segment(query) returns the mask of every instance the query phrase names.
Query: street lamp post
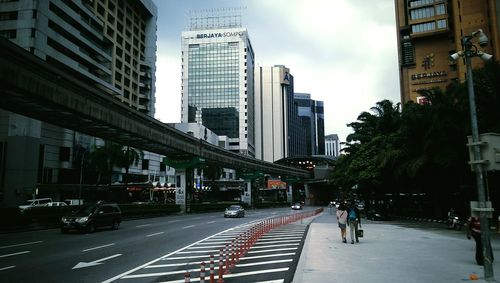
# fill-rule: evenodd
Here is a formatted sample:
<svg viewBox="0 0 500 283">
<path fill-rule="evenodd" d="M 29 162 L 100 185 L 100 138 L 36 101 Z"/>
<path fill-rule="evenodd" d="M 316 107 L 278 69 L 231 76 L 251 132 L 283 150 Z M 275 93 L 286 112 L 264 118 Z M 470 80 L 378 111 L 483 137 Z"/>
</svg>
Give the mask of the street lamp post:
<svg viewBox="0 0 500 283">
<path fill-rule="evenodd" d="M 488 218 L 488 214 L 492 209 L 486 207 L 486 198 L 484 177 L 483 170 L 483 164 L 479 136 L 475 98 L 473 83 L 473 78 L 471 62 L 471 57 L 479 57 L 487 62 L 493 56 L 478 50 L 472 42 L 472 38 L 478 37 L 479 46 L 485 47 L 488 43 L 488 39 L 480 28 L 469 36 L 462 37 L 462 44 L 463 50 L 451 55 L 451 59 L 456 60 L 460 57 L 464 57 L 466 66 L 467 78 L 468 94 L 471 122 L 472 140 L 473 158 L 475 159 L 470 161 L 474 168 L 478 193 L 478 206 L 475 210 L 479 212 L 481 229 L 482 252 L 484 260 L 484 276 L 486 281 L 494 281 L 494 275 L 492 265 L 492 254 L 490 242 L 490 238 Z"/>
</svg>

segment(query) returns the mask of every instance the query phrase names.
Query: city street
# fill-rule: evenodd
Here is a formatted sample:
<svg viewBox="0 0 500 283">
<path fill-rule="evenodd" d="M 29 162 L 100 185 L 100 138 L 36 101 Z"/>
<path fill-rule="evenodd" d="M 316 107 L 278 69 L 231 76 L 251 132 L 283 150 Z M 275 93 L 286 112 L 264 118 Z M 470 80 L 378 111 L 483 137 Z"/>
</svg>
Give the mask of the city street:
<svg viewBox="0 0 500 283">
<path fill-rule="evenodd" d="M 200 261 L 206 261 L 206 280 L 209 275 L 209 255 L 214 254 L 216 279 L 218 272 L 218 250 L 252 223 L 263 218 L 302 212 L 283 209 L 249 210 L 244 218 L 224 219 L 221 212 L 192 215 L 183 215 L 124 221 L 119 230 L 102 230 L 92 234 L 62 234 L 56 229 L 0 235 L 0 276 L 11 282 L 115 282 L 119 281 L 136 282 L 184 282 L 184 273 L 190 270 L 192 283 L 199 280 Z M 400 220 L 386 221 L 363 221 L 364 236 L 357 245 L 341 243 L 335 217 L 326 210 L 322 214 L 274 229 L 261 237 L 240 261 L 235 264 L 230 273 L 224 275 L 224 282 L 260 282 L 264 281 L 281 282 L 335 282 L 330 278 L 340 278 L 338 282 L 452 282 L 469 281 L 470 274 L 476 274 L 480 280 L 483 275 L 482 268 L 474 263 L 474 241 L 465 239 L 464 231 L 449 230 L 441 223 Z M 500 244 L 498 234 L 492 233 L 493 250 L 498 256 Z M 495 262 L 493 266 L 497 278 L 500 274 L 499 265 Z"/>
<path fill-rule="evenodd" d="M 224 218 L 222 212 L 172 216 L 124 221 L 118 230 L 101 230 L 91 234 L 81 234 L 77 233 L 63 234 L 57 229 L 5 234 L 0 234 L 0 277 L 9 282 L 101 282 L 184 248 L 206 238 L 243 224 L 274 216 L 296 213 L 288 208 L 278 209 L 247 210 L 245 218 Z M 180 272 L 175 278 L 183 280 L 185 268 L 179 267 Z M 149 282 L 159 280 L 154 277 L 148 277 Z"/>
</svg>

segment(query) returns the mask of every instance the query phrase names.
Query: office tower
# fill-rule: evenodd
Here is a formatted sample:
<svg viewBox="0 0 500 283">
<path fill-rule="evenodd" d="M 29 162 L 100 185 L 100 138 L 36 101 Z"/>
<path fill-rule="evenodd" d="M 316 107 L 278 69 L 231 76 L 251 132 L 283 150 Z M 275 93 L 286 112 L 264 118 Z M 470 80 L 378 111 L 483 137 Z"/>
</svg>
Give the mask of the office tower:
<svg viewBox="0 0 500 283">
<path fill-rule="evenodd" d="M 256 158 L 271 162 L 287 157 L 301 155 L 305 155 L 306 150 L 305 143 L 305 139 L 298 114 L 298 108 L 293 96 L 293 77 L 290 73 L 289 69 L 281 65 L 255 68 L 255 123 L 256 127 L 255 136 Z"/>
<path fill-rule="evenodd" d="M 451 82 L 456 81 L 465 82 L 466 68 L 463 58 L 456 61 L 450 60 L 449 56 L 462 49 L 461 38 L 479 29 L 483 30 L 490 40 L 489 45 L 480 49 L 492 55 L 498 60 L 500 53 L 500 24 L 498 20 L 500 16 L 500 0 L 395 0 L 396 12 L 396 18 L 398 29 L 398 48 L 400 72 L 401 101 L 404 103 L 409 101 L 422 102 L 423 98 L 418 92 L 436 87 L 443 89 Z M 485 64 L 481 59 L 471 60 L 473 68 L 479 68 Z"/>
<path fill-rule="evenodd" d="M 156 7 L 151 0 L 81 0 L 77 1 L 61 0 L 9 0 L 0 2 L 0 34 L 50 64 L 99 87 L 102 91 L 134 109 L 153 117 L 154 112 L 156 45 Z M 60 184 L 77 183 L 79 179 L 76 166 L 76 160 L 81 159 L 84 151 L 103 142 L 98 139 L 71 130 L 65 129 L 9 112 L 0 111 L 0 143 L 2 152 L 1 161 L 0 183 L 4 205 L 12 205 L 29 195 L 35 195 L 37 184 Z M 146 152 L 146 156 L 139 168 L 132 168 L 130 172 L 142 175 L 143 171 L 159 165 L 160 156 Z M 119 172 L 115 176 L 114 181 L 121 177 Z"/>
<path fill-rule="evenodd" d="M 340 154 L 340 143 L 339 138 L 337 134 L 331 134 L 325 136 L 325 155 L 329 156 L 338 157 Z"/>
<path fill-rule="evenodd" d="M 182 32 L 182 99 L 181 120 L 183 124 L 192 122 L 201 123 L 219 136 L 227 136 L 230 151 L 255 157 L 254 134 L 254 54 L 247 30 L 241 27 L 241 17 L 236 10 L 226 10 L 222 9 L 208 12 L 201 11 L 192 15 L 190 19 L 189 30 Z"/>
<path fill-rule="evenodd" d="M 323 101 L 316 101 L 311 99 L 311 95 L 307 93 L 295 93 L 294 98 L 298 106 L 298 114 L 302 122 L 302 127 L 305 131 L 306 141 L 307 155 L 325 155 L 324 117 L 324 110 Z"/>
</svg>

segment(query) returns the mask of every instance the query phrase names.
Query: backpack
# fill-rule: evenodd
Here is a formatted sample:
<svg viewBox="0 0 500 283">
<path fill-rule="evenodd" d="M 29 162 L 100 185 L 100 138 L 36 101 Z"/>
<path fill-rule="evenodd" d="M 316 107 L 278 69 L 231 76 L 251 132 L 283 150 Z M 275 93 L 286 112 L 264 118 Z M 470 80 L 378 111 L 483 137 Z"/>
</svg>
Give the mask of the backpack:
<svg viewBox="0 0 500 283">
<path fill-rule="evenodd" d="M 356 213 L 354 209 L 352 209 L 349 211 L 349 215 L 348 216 L 350 221 L 355 221 L 357 218 Z"/>
</svg>

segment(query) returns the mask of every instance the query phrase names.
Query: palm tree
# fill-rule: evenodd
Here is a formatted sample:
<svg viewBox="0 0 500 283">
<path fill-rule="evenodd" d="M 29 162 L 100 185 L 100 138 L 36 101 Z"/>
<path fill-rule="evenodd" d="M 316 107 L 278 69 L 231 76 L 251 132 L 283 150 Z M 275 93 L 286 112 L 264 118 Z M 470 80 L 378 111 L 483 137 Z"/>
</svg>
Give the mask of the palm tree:
<svg viewBox="0 0 500 283">
<path fill-rule="evenodd" d="M 143 151 L 129 146 L 126 146 L 121 148 L 121 154 L 119 159 L 117 165 L 123 168 L 125 168 L 125 174 L 124 179 L 125 187 L 127 187 L 129 176 L 129 170 L 131 165 L 137 166 L 139 162 L 139 161 L 143 159 L 144 155 Z"/>
</svg>

